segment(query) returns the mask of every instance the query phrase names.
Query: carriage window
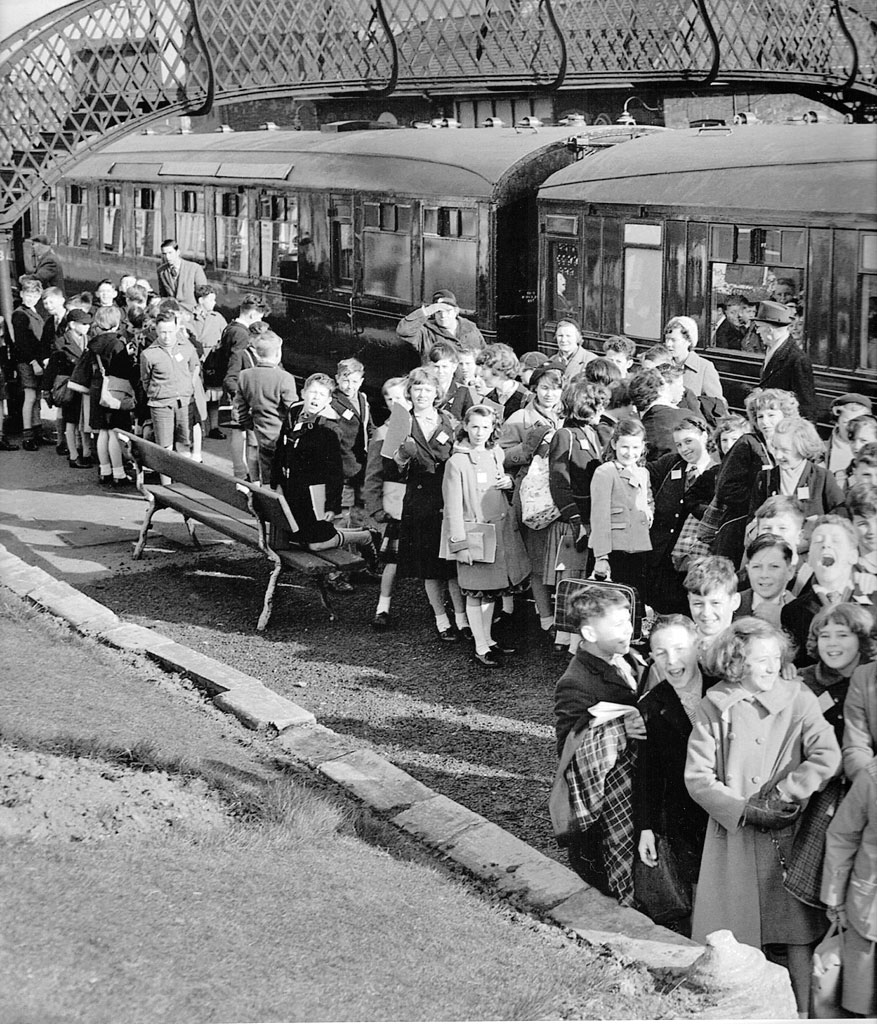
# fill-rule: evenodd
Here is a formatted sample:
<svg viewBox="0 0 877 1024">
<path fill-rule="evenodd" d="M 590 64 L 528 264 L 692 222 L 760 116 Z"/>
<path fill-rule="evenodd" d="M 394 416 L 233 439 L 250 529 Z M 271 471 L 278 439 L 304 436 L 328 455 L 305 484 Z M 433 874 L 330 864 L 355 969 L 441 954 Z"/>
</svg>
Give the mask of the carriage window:
<svg viewBox="0 0 877 1024">
<path fill-rule="evenodd" d="M 259 224 L 260 270 L 261 276 L 294 281 L 298 280 L 298 228 L 299 212 L 298 197 L 293 195 L 262 195 L 259 201 Z"/>
<path fill-rule="evenodd" d="M 551 270 L 551 275 L 548 285 L 548 307 L 553 320 L 569 317 L 581 322 L 581 301 L 582 287 L 580 259 L 578 244 L 574 242 L 550 241 L 549 246 L 549 259 Z"/>
<path fill-rule="evenodd" d="M 804 328 L 803 291 L 803 271 L 796 266 L 770 265 L 739 262 L 735 263 L 715 262 L 711 264 L 711 347 L 740 351 L 761 352 L 761 346 L 752 322 L 756 306 L 762 300 L 770 300 L 787 304 L 796 318 L 792 330 L 793 337 L 802 337 Z M 775 249 L 767 250 L 768 254 L 783 255 L 782 239 Z"/>
<path fill-rule="evenodd" d="M 710 230 L 710 260 L 727 264 L 760 265 L 778 264 L 787 267 L 803 268 L 805 255 L 804 230 L 797 228 L 773 228 L 726 225 L 711 225 Z"/>
<path fill-rule="evenodd" d="M 66 240 L 68 245 L 75 246 L 87 246 L 89 241 L 88 216 L 88 194 L 86 189 L 80 186 L 71 184 L 67 188 L 65 214 L 66 212 Z"/>
<path fill-rule="evenodd" d="M 350 202 L 333 201 L 330 226 L 331 230 L 332 273 L 334 286 L 342 288 L 351 288 L 353 283 L 353 230 Z"/>
<path fill-rule="evenodd" d="M 246 196 L 234 191 L 217 191 L 215 200 L 216 268 L 242 273 L 248 271 L 248 236 L 247 205 Z"/>
<path fill-rule="evenodd" d="M 449 238 L 474 238 L 477 230 L 477 222 L 476 211 L 472 209 L 441 207 L 432 208 L 427 206 L 424 210 L 424 222 L 423 229 L 424 235 L 431 235 Z"/>
<path fill-rule="evenodd" d="M 410 237 L 412 222 L 412 207 L 388 203 L 366 203 L 364 208 L 363 257 L 363 288 L 366 293 L 407 302 L 412 301 L 412 287 Z"/>
<path fill-rule="evenodd" d="M 180 252 L 183 257 L 205 260 L 206 256 L 205 237 L 205 211 L 203 190 L 176 188 L 174 194 L 174 211 L 175 233 Z"/>
<path fill-rule="evenodd" d="M 56 195 L 54 189 L 43 191 L 37 202 L 38 232 L 47 236 L 52 245 L 57 240 L 58 226 Z"/>
<path fill-rule="evenodd" d="M 161 239 L 160 191 L 153 188 L 134 186 L 134 247 L 135 255 L 142 256 L 153 256 L 159 251 Z"/>
<path fill-rule="evenodd" d="M 861 312 L 860 335 L 860 366 L 865 369 L 877 370 L 877 234 L 864 234 L 861 239 L 860 268 L 862 272 L 860 276 Z"/>
<path fill-rule="evenodd" d="M 574 235 L 578 235 L 578 218 L 574 216 L 547 215 L 545 222 L 545 229 L 548 234 Z"/>
<path fill-rule="evenodd" d="M 99 191 L 99 212 L 100 246 L 104 252 L 122 253 L 122 228 L 121 189 L 117 187 L 101 187 Z"/>
<path fill-rule="evenodd" d="M 624 233 L 624 307 L 623 312 L 624 334 L 643 339 L 656 340 L 661 337 L 662 317 L 662 268 L 663 258 L 662 241 L 663 233 L 661 224 L 625 224 Z"/>
</svg>

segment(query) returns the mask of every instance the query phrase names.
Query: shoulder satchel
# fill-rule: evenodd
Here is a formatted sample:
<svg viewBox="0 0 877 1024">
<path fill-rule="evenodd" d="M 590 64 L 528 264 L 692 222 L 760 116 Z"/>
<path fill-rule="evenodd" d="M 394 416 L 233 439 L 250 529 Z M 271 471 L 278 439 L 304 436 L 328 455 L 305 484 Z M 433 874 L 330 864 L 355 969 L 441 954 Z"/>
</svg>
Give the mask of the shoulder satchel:
<svg viewBox="0 0 877 1024">
<path fill-rule="evenodd" d="M 523 524 L 533 530 L 542 530 L 560 518 L 561 513 L 552 499 L 549 482 L 549 456 L 534 455 L 520 486 L 520 494 Z M 570 440 L 569 455 L 571 455 L 573 440 L 572 430 L 569 430 Z"/>
<path fill-rule="evenodd" d="M 134 388 L 127 379 L 107 374 L 100 356 L 95 356 L 102 378 L 99 405 L 112 410 L 129 411 L 134 410 L 135 402 Z"/>
</svg>

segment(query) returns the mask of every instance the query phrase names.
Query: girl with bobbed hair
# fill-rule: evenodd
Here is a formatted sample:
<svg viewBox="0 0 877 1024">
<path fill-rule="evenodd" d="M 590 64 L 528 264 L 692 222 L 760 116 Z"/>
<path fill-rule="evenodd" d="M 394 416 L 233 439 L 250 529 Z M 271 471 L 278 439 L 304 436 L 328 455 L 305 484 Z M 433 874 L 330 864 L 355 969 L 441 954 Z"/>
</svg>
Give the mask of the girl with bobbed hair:
<svg viewBox="0 0 877 1024">
<path fill-rule="evenodd" d="M 476 363 L 485 388 L 485 398 L 502 406 L 504 411 L 503 418 L 507 418 L 524 406 L 530 398 L 530 392 L 517 380 L 520 370 L 520 364 L 514 352 L 509 346 L 502 344 L 491 344 L 477 354 Z"/>
<path fill-rule="evenodd" d="M 766 467 L 773 467 L 774 459 L 769 446 L 776 425 L 787 416 L 797 416 L 798 400 L 792 393 L 774 389 L 757 389 L 746 398 L 745 407 L 753 431 L 742 435 L 724 457 L 717 478 L 714 502 L 705 519 L 715 531 L 711 547 L 712 553 L 729 557 L 737 566 L 741 563 L 744 551 L 746 528 L 750 518 L 750 504 L 752 491 L 759 473 Z"/>
<path fill-rule="evenodd" d="M 560 518 L 548 527 L 541 575 L 547 586 L 551 586 L 565 578 L 577 578 L 586 573 L 588 559 L 587 538 L 590 531 L 590 514 L 591 508 L 590 485 L 594 471 L 601 461 L 603 445 L 595 428 L 610 397 L 609 389 L 601 384 L 590 383 L 582 375 L 566 384 L 562 394 L 563 427 L 555 432 L 549 446 L 549 485 L 552 498 L 560 513 Z M 557 633 L 556 647 L 576 653 L 580 634 Z"/>
<path fill-rule="evenodd" d="M 812 422 L 800 417 L 787 417 L 778 422 L 768 443 L 775 463 L 771 468 L 762 468 L 757 475 L 750 497 L 749 513 L 751 517 L 767 498 L 780 494 L 795 497 L 803 506 L 806 518 L 824 515 L 843 503 L 844 495 L 833 474 L 817 461 L 824 457 L 825 445 Z"/>
<path fill-rule="evenodd" d="M 701 943 L 712 930 L 730 929 L 738 941 L 758 948 L 783 945 L 799 1013 L 808 1011 L 812 948 L 826 930 L 825 914 L 793 897 L 782 885 L 804 804 L 836 775 L 841 764 L 840 749 L 831 726 L 824 719 L 816 696 L 796 680 L 782 677 L 793 657 L 789 637 L 765 621 L 748 616 L 736 621 L 716 638 L 704 656 L 704 671 L 718 676 L 720 681 L 708 690 L 697 711 L 688 746 L 684 779 L 690 795 L 709 815 L 693 915 L 692 938 Z"/>
</svg>

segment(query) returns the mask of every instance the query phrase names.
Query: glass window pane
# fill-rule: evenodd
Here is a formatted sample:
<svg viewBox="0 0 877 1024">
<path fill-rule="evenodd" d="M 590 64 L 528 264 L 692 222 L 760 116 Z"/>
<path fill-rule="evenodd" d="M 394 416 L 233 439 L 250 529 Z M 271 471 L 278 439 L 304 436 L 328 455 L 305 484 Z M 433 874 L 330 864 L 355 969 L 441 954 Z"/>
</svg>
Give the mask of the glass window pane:
<svg viewBox="0 0 877 1024">
<path fill-rule="evenodd" d="M 292 280 L 298 280 L 298 196 L 293 196 L 263 197 L 260 203 L 262 218 L 259 223 L 259 263 L 261 276 Z"/>
<path fill-rule="evenodd" d="M 423 228 L 424 234 L 438 235 L 438 214 L 439 212 L 437 208 L 425 208 L 423 216 L 424 220 L 424 226 Z"/>
<path fill-rule="evenodd" d="M 368 228 L 371 227 L 376 228 L 380 227 L 380 205 L 373 203 L 366 203 L 363 208 L 364 210 L 364 227 Z"/>
<path fill-rule="evenodd" d="M 100 246 L 104 252 L 122 253 L 122 219 L 120 206 L 121 200 L 121 191 L 115 188 L 107 187 L 99 192 L 101 203 L 99 210 Z"/>
<path fill-rule="evenodd" d="M 863 234 L 861 237 L 861 248 L 860 269 L 863 271 L 877 271 L 877 234 Z"/>
<path fill-rule="evenodd" d="M 462 309 L 471 311 L 475 309 L 476 256 L 477 246 L 475 240 L 432 237 L 424 238 L 423 245 L 424 278 L 422 295 L 430 295 L 438 289 L 448 288 L 454 292 Z"/>
<path fill-rule="evenodd" d="M 637 245 L 660 246 L 662 243 L 662 229 L 661 225 L 642 224 L 626 224 L 624 227 L 624 243 L 630 245 Z"/>
<path fill-rule="evenodd" d="M 638 338 L 658 340 L 661 336 L 662 264 L 662 252 L 658 249 L 626 248 L 624 255 L 624 334 Z"/>
<path fill-rule="evenodd" d="M 161 238 L 160 191 L 149 188 L 135 188 L 134 197 L 134 246 L 135 254 L 139 256 L 153 256 L 159 254 Z"/>
<path fill-rule="evenodd" d="M 412 209 L 408 206 L 399 206 L 396 208 L 397 214 L 397 230 L 400 232 L 410 233 L 412 224 Z"/>
<path fill-rule="evenodd" d="M 783 229 L 781 244 L 781 261 L 785 266 L 804 267 L 804 231 Z"/>
<path fill-rule="evenodd" d="M 581 309 L 581 273 L 579 251 L 577 244 L 572 242 L 552 242 L 549 249 L 552 272 L 548 287 L 547 304 L 552 318 L 556 320 L 568 316 L 579 321 Z"/>
<path fill-rule="evenodd" d="M 337 285 L 348 286 L 352 284 L 353 278 L 353 231 L 352 226 L 349 222 L 334 221 L 332 225 L 332 247 L 334 280 Z"/>
<path fill-rule="evenodd" d="M 380 206 L 380 227 L 382 231 L 389 231 L 394 232 L 396 229 L 396 209 L 395 204 L 383 203 Z"/>
<path fill-rule="evenodd" d="M 736 228 L 732 225 L 712 225 L 710 229 L 710 256 L 712 260 L 732 263 L 735 259 Z"/>
<path fill-rule="evenodd" d="M 578 218 L 573 216 L 566 216 L 548 215 L 546 218 L 546 231 L 551 234 L 577 235 L 578 231 Z"/>
<path fill-rule="evenodd" d="M 460 234 L 462 237 L 473 238 L 477 236 L 477 211 L 473 209 L 464 209 L 460 211 Z"/>
<path fill-rule="evenodd" d="M 767 297 L 766 268 L 735 264 L 713 263 L 711 271 L 711 316 L 710 347 L 741 351 L 760 351 L 760 343 L 752 325 L 752 319 L 758 301 Z"/>
<path fill-rule="evenodd" d="M 861 279 L 861 295 L 860 366 L 865 369 L 877 370 L 877 275 L 863 275 Z"/>
<path fill-rule="evenodd" d="M 178 189 L 175 192 L 175 236 L 182 256 L 204 260 L 206 256 L 205 234 L 204 197 L 203 191 Z"/>
<path fill-rule="evenodd" d="M 753 262 L 752 252 L 753 240 L 753 233 L 752 229 L 746 228 L 739 228 L 737 234 L 737 244 L 736 261 L 739 265 Z M 758 262 L 757 258 L 754 262 Z"/>
<path fill-rule="evenodd" d="M 363 276 L 364 291 L 368 294 L 396 299 L 410 303 L 412 299 L 410 239 L 407 235 L 400 233 L 387 233 L 369 232 L 363 239 L 363 255 L 364 259 Z"/>
</svg>

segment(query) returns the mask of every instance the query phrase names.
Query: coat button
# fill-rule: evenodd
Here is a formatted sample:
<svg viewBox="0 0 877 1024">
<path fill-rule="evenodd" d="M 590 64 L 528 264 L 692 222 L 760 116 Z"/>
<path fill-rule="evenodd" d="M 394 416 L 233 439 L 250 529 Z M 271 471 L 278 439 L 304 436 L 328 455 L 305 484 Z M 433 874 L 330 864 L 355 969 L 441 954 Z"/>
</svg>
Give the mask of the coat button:
<svg viewBox="0 0 877 1024">
<path fill-rule="evenodd" d="M 728 740 L 736 738 L 736 734 L 732 731 L 731 730 L 728 734 Z"/>
<path fill-rule="evenodd" d="M 760 777 L 758 776 L 755 776 L 751 777 L 751 782 L 754 784 L 758 784 L 760 781 Z"/>
<path fill-rule="evenodd" d="M 762 745 L 764 741 L 762 737 L 757 737 L 755 741 L 757 745 Z"/>
</svg>

